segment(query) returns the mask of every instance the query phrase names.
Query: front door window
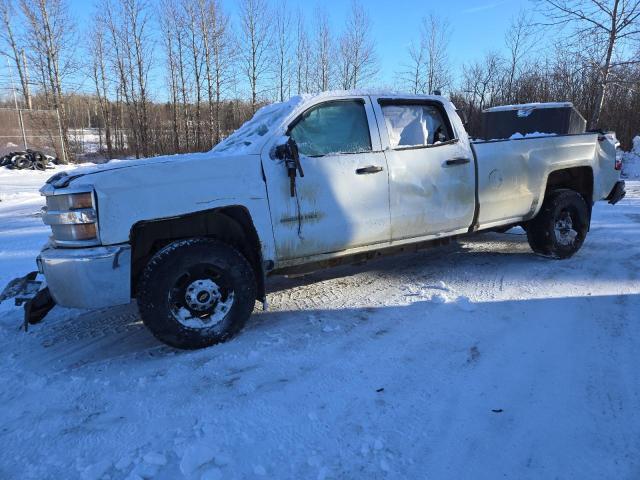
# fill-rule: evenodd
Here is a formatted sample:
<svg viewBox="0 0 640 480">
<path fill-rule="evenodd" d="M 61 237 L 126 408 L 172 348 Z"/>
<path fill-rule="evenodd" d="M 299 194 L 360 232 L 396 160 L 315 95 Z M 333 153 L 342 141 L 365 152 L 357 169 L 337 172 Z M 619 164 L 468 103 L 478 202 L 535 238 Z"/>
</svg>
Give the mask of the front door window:
<svg viewBox="0 0 640 480">
<path fill-rule="evenodd" d="M 289 136 L 297 143 L 300 154 L 311 157 L 323 156 L 335 154 L 366 153 L 372 150 L 369 128 L 364 104 L 359 100 L 352 101 L 342 101 L 328 102 L 315 107 L 304 113 L 298 121 L 290 130 Z"/>
</svg>

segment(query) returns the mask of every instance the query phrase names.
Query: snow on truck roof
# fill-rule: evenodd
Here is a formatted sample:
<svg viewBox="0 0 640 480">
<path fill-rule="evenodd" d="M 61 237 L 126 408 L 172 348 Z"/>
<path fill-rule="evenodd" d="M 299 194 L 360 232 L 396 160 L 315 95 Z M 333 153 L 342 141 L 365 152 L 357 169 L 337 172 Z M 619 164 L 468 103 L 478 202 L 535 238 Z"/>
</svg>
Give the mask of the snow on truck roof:
<svg viewBox="0 0 640 480">
<path fill-rule="evenodd" d="M 227 154 L 244 154 L 257 153 L 266 138 L 267 133 L 281 126 L 285 119 L 294 111 L 300 109 L 324 99 L 351 97 L 376 96 L 390 98 L 443 100 L 442 96 L 405 94 L 395 92 L 371 90 L 337 90 L 323 92 L 316 94 L 304 94 L 291 97 L 288 101 L 269 104 L 257 110 L 254 116 L 212 149 L 212 153 Z"/>
<path fill-rule="evenodd" d="M 504 111 L 523 110 L 545 109 L 552 108 L 573 108 L 574 105 L 570 102 L 549 102 L 545 103 L 537 103 L 515 104 L 511 105 L 497 106 L 489 108 L 483 110 L 484 113 L 500 112 Z"/>
</svg>

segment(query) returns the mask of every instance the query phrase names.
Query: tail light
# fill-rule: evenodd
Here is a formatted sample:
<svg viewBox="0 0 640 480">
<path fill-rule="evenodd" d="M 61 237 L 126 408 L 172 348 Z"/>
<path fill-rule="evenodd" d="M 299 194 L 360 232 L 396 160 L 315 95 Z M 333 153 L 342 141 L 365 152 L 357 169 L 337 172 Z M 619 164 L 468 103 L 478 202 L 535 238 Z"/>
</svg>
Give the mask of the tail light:
<svg viewBox="0 0 640 480">
<path fill-rule="evenodd" d="M 621 157 L 617 155 L 615 161 L 615 170 L 619 171 L 622 170 L 622 157 Z"/>
</svg>

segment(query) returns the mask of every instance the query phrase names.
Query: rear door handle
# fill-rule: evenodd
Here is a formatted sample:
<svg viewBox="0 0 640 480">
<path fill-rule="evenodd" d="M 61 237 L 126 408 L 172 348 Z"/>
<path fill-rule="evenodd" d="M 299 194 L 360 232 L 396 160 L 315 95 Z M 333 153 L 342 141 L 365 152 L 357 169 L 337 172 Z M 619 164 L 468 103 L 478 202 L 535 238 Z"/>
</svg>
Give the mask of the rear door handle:
<svg viewBox="0 0 640 480">
<path fill-rule="evenodd" d="M 378 173 L 382 171 L 383 171 L 383 167 L 371 165 L 371 166 L 364 167 L 356 169 L 356 174 L 360 175 L 365 174 L 371 174 Z"/>
<path fill-rule="evenodd" d="M 465 157 L 462 157 L 458 158 L 450 159 L 445 162 L 447 166 L 461 165 L 470 163 L 470 159 Z"/>
</svg>

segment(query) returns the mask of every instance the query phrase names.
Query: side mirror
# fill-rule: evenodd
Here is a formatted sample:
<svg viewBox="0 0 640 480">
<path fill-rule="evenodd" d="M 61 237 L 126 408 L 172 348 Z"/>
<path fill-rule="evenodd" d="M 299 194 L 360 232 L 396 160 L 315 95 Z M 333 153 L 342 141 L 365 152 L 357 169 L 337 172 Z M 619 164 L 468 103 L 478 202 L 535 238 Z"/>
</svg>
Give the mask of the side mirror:
<svg viewBox="0 0 640 480">
<path fill-rule="evenodd" d="M 288 175 L 290 179 L 290 189 L 291 197 L 294 197 L 296 193 L 296 186 L 295 179 L 298 173 L 300 177 L 304 177 L 304 173 L 300 161 L 298 148 L 296 143 L 290 136 L 285 144 L 279 145 L 275 148 L 275 154 L 276 158 L 283 160 L 287 169 Z"/>
<path fill-rule="evenodd" d="M 274 155 L 276 159 L 282 160 L 286 160 L 287 155 L 289 146 L 287 141 L 287 143 L 282 144 L 275 147 Z"/>
</svg>

